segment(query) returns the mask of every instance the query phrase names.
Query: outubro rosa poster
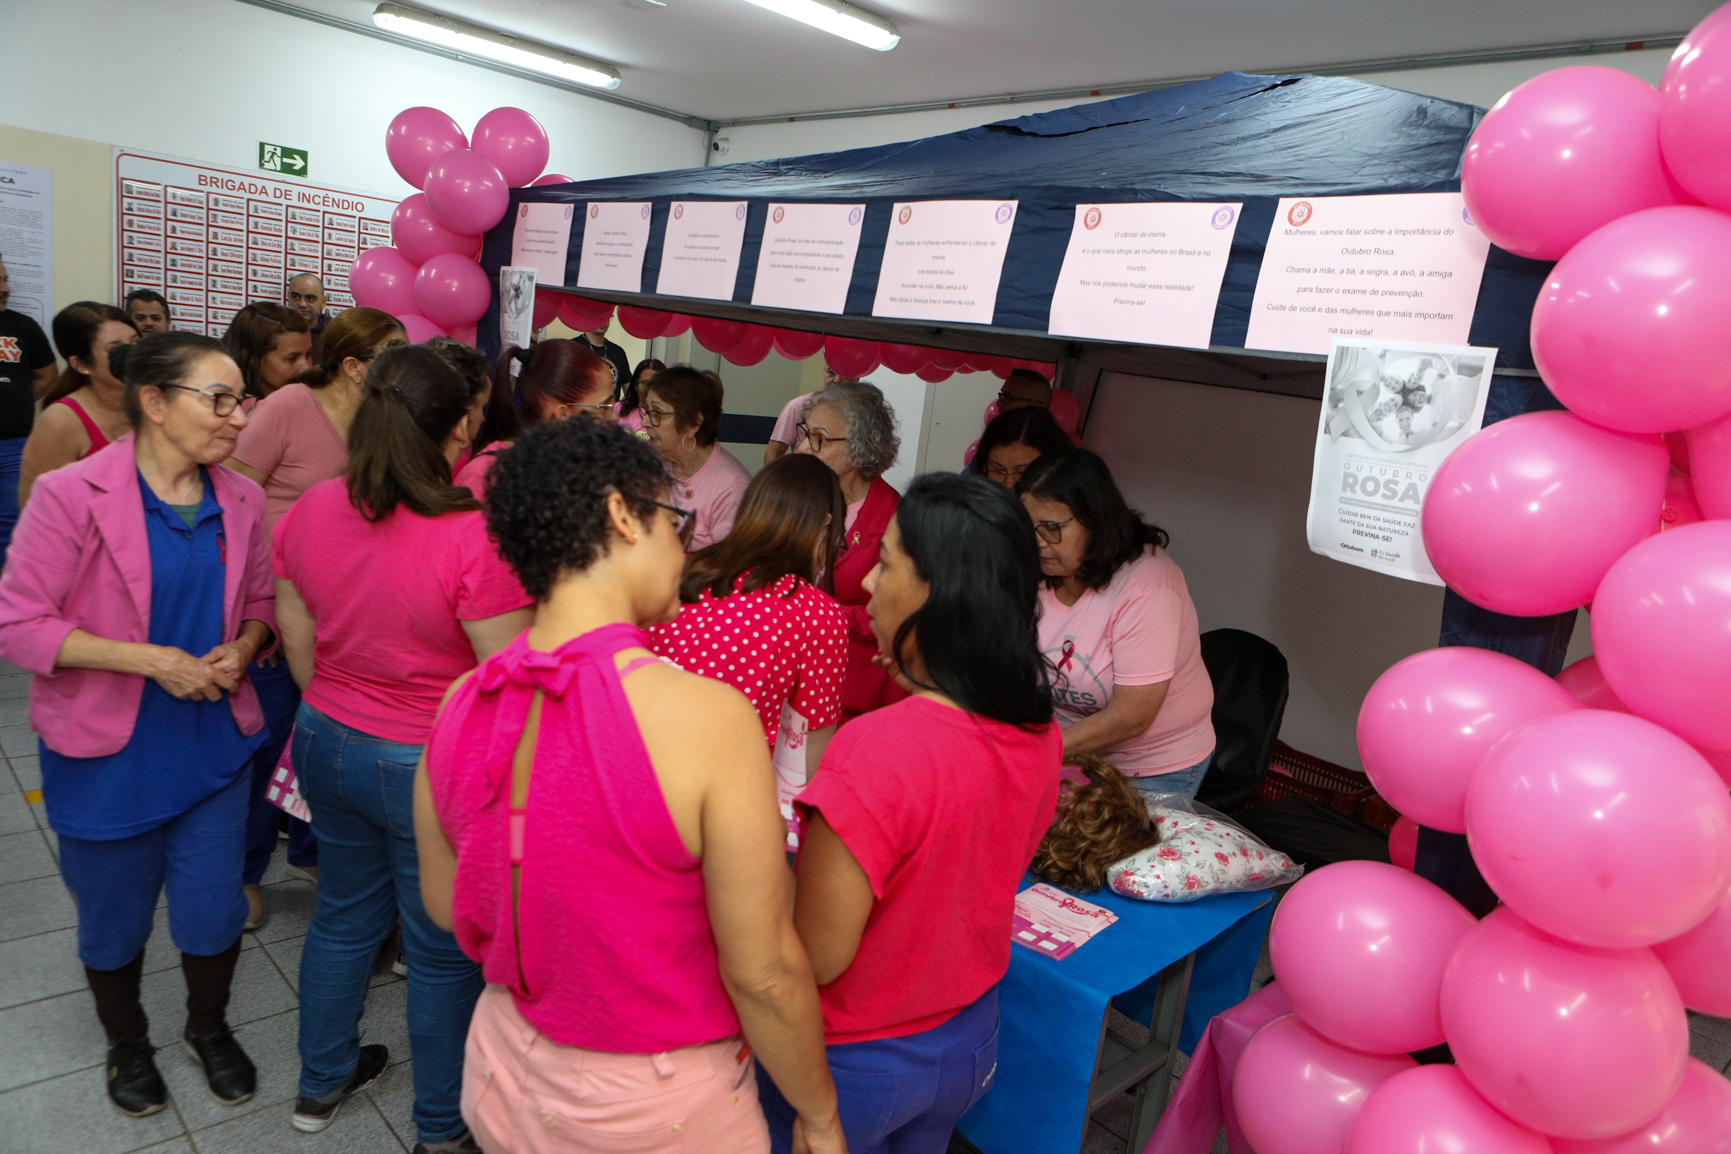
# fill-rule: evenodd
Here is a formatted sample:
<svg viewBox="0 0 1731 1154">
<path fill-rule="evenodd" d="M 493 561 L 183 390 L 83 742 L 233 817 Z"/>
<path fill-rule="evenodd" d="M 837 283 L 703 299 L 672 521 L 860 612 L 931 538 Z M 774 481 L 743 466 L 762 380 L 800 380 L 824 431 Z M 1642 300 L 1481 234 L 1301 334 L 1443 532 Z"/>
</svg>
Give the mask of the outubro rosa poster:
<svg viewBox="0 0 1731 1154">
<path fill-rule="evenodd" d="M 1482 427 L 1496 349 L 1337 339 L 1332 342 L 1316 444 L 1307 525 L 1308 542 L 1313 552 L 1378 572 L 1440 586 L 1442 582 L 1425 554 L 1420 528 L 1420 512 L 1430 481 L 1445 458 Z"/>
</svg>

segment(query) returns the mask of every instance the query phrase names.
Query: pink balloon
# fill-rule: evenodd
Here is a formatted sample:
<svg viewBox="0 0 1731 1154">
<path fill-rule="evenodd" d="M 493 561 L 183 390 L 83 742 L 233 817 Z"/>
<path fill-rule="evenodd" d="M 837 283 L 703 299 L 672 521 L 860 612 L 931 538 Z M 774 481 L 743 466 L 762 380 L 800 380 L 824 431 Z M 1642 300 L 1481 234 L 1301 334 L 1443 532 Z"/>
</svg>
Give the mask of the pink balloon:
<svg viewBox="0 0 1731 1154">
<path fill-rule="evenodd" d="M 465 256 L 447 253 L 433 257 L 421 266 L 414 283 L 414 292 L 422 315 L 444 328 L 454 328 L 475 323 L 486 313 L 492 298 L 492 282 L 476 262 Z"/>
<path fill-rule="evenodd" d="M 1700 510 L 1706 519 L 1731 519 L 1731 413 L 1720 419 L 1690 430 L 1686 435 L 1690 465 L 1690 477 Z"/>
<path fill-rule="evenodd" d="M 934 349 L 929 352 L 930 363 L 939 368 L 955 371 L 959 369 L 968 362 L 969 354 L 943 349 Z"/>
<path fill-rule="evenodd" d="M 916 376 L 921 380 L 932 383 L 938 383 L 948 379 L 954 375 L 953 370 L 942 368 L 929 362 L 916 370 Z"/>
<path fill-rule="evenodd" d="M 1062 389 L 1054 388 L 1049 407 L 1049 411 L 1055 420 L 1064 431 L 1075 437 L 1080 420 L 1079 405 L 1074 395 Z"/>
<path fill-rule="evenodd" d="M 1552 1144 L 1543 1136 L 1504 1117 L 1479 1095 L 1455 1066 L 1427 1065 L 1394 1076 L 1373 1092 L 1355 1118 L 1344 1143 L 1343 1154 L 1525 1154 L 1552 1154 Z"/>
<path fill-rule="evenodd" d="M 1442 974 L 1455 947 L 1476 923 L 1470 913 L 1435 885 L 1395 866 L 1371 861 L 1346 861 L 1316 869 L 1296 883 L 1276 908 L 1269 941 L 1270 954 L 1283 991 L 1308 1024 L 1335 1043 L 1368 1053 L 1389 1054 L 1422 1050 L 1442 1043 L 1444 1036 L 1437 1003 Z"/>
<path fill-rule="evenodd" d="M 1578 944 L 1606 948 L 1643 947 L 1678 935 L 1705 918 L 1731 885 L 1731 798 L 1711 766 L 1684 741 L 1647 720 L 1625 713 L 1585 709 L 1538 721 L 1504 738 L 1487 754 L 1472 779 L 1466 803 L 1467 833 L 1475 862 L 1494 891 L 1521 917 L 1548 933 Z"/>
<path fill-rule="evenodd" d="M 1652 946 L 1653 951 L 1675 982 L 1685 1005 L 1700 1012 L 1721 1017 L 1731 1017 L 1731 893 L 1727 893 L 1703 920 L 1681 935 Z"/>
<path fill-rule="evenodd" d="M 1661 438 L 1631 436 L 1596 427 L 1568 413 L 1548 411 L 1515 416 L 1479 431 L 1448 456 L 1434 474 L 1424 499 L 1421 516 L 1424 545 L 1431 563 L 1448 586 L 1478 606 L 1515 616 L 1540 616 L 1568 611 L 1589 602 L 1606 571 L 1619 556 L 1655 530 L 1663 500 L 1669 457 Z"/>
<path fill-rule="evenodd" d="M 397 316 L 397 320 L 402 324 L 406 338 L 411 344 L 419 344 L 438 336 L 446 335 L 445 330 L 424 316 L 412 313 Z"/>
<path fill-rule="evenodd" d="M 464 344 L 475 347 L 477 338 L 477 325 L 471 324 L 449 330 L 447 335 Z"/>
<path fill-rule="evenodd" d="M 884 342 L 879 345 L 883 366 L 893 372 L 900 374 L 913 374 L 926 362 L 927 352 L 922 347 L 896 343 Z"/>
<path fill-rule="evenodd" d="M 1589 655 L 1563 669 L 1556 677 L 1557 684 L 1566 690 L 1581 704 L 1590 709 L 1627 713 L 1631 712 L 1610 687 L 1599 667 L 1596 656 Z"/>
<path fill-rule="evenodd" d="M 693 318 L 684 314 L 671 314 L 671 319 L 667 328 L 662 335 L 666 337 L 674 337 L 684 334 L 692 328 Z"/>
<path fill-rule="evenodd" d="M 1389 834 L 1389 851 L 1391 863 L 1397 867 L 1412 872 L 1416 866 L 1416 856 L 1420 824 L 1403 814 L 1396 821 Z"/>
<path fill-rule="evenodd" d="M 392 166 L 401 178 L 418 190 L 423 188 L 434 163 L 447 152 L 469 148 L 468 140 L 458 124 L 448 115 L 432 107 L 416 106 L 404 110 L 393 119 L 386 132 L 386 153 Z"/>
<path fill-rule="evenodd" d="M 537 290 L 533 304 L 532 319 L 532 327 L 538 329 L 546 326 L 556 319 L 563 294 Z"/>
<path fill-rule="evenodd" d="M 1672 470 L 1688 475 L 1691 471 L 1687 435 L 1687 431 L 1671 431 L 1663 434 L 1671 455 Z"/>
<path fill-rule="evenodd" d="M 622 328 L 631 336 L 646 340 L 662 335 L 672 320 L 672 314 L 657 310 L 632 306 L 622 306 L 616 311 Z"/>
<path fill-rule="evenodd" d="M 1704 203 L 1731 210 L 1731 16 L 1723 6 L 1700 22 L 1676 49 L 1662 79 L 1659 139 L 1667 165 L 1679 183 Z"/>
<path fill-rule="evenodd" d="M 1612 1138 L 1592 1140 L 1559 1139 L 1553 1143 L 1555 1154 L 1731 1154 L 1731 1082 L 1701 1060 L 1689 1058 L 1680 1089 L 1656 1118 L 1632 1132 Z"/>
<path fill-rule="evenodd" d="M 577 332 L 600 332 L 607 329 L 614 312 L 614 306 L 606 303 L 560 293 L 559 318 L 568 327 Z"/>
<path fill-rule="evenodd" d="M 1660 531 L 1673 529 L 1702 520 L 1702 514 L 1696 498 L 1690 477 L 1673 471 L 1667 479 L 1665 499 L 1662 507 L 1659 527 Z"/>
<path fill-rule="evenodd" d="M 740 322 L 710 317 L 694 317 L 692 323 L 692 333 L 697 342 L 709 351 L 724 354 L 745 338 L 747 326 Z"/>
<path fill-rule="evenodd" d="M 1489 111 L 1472 134 L 1463 159 L 1462 189 L 1472 220 L 1493 242 L 1518 255 L 1549 261 L 1558 260 L 1586 235 L 1618 218 L 1640 210 L 1677 203 L 1682 199 L 1667 175 L 1658 144 L 1660 96 L 1649 84 L 1622 70 L 1596 65 L 1580 65 L 1550 70 L 1508 92 Z"/>
<path fill-rule="evenodd" d="M 539 177 L 530 183 L 532 187 L 571 183 L 575 183 L 575 179 L 566 175 L 557 173 L 550 173 Z"/>
<path fill-rule="evenodd" d="M 1614 691 L 1634 712 L 1665 727 L 1692 744 L 1711 749 L 1731 749 L 1731 583 L 1731 521 L 1707 520 L 1656 535 L 1640 543 L 1612 566 L 1595 597 L 1591 624 L 1594 654 Z"/>
<path fill-rule="evenodd" d="M 364 250 L 352 266 L 349 279 L 350 291 L 358 305 L 377 309 L 397 317 L 420 312 L 413 289 L 419 267 L 409 262 L 396 248 L 381 246 Z"/>
<path fill-rule="evenodd" d="M 1417 1066 L 1412 1057 L 1369 1055 L 1338 1046 L 1310 1028 L 1298 1015 L 1289 1013 L 1269 1021 L 1246 1043 L 1233 1077 L 1234 1107 L 1243 1133 L 1257 1154 L 1339 1154 L 1352 1120 L 1372 1092 L 1390 1078 Z"/>
<path fill-rule="evenodd" d="M 480 235 L 461 235 L 446 228 L 433 217 L 423 193 L 416 193 L 402 200 L 392 214 L 391 231 L 393 243 L 406 259 L 418 266 L 437 255 L 452 252 L 472 259 L 479 253 L 481 242 Z"/>
<path fill-rule="evenodd" d="M 464 235 L 480 235 L 496 226 L 503 218 L 509 206 L 509 186 L 493 162 L 473 150 L 458 150 L 444 155 L 434 162 L 424 187 L 427 205 L 437 221 L 451 231 Z"/>
<path fill-rule="evenodd" d="M 759 364 L 769 355 L 773 341 L 773 331 L 768 326 L 747 326 L 747 332 L 743 338 L 723 355 L 729 363 L 743 367 Z"/>
<path fill-rule="evenodd" d="M 806 360 L 822 351 L 826 338 L 824 334 L 778 328 L 773 330 L 775 349 L 786 359 L 798 361 Z"/>
<path fill-rule="evenodd" d="M 1469 646 L 1450 646 L 1420 652 L 1396 663 L 1381 675 L 1367 693 L 1357 721 L 1357 744 L 1362 764 L 1378 792 L 1398 811 L 1423 825 L 1453 833 L 1466 832 L 1465 800 L 1472 775 L 1487 751 L 1504 736 L 1536 720 L 1578 708 L 1568 692 L 1535 668 L 1505 654 Z"/>
<path fill-rule="evenodd" d="M 1441 1013 L 1451 1051 L 1467 1081 L 1495 1107 L 1519 1123 L 1546 1134 L 1575 1138 L 1602 1138 L 1622 1134 L 1650 1120 L 1669 1101 L 1681 1082 L 1689 1046 L 1687 1019 L 1673 983 L 1650 949 L 1600 950 L 1571 945 L 1540 932 L 1505 906 L 1494 911 L 1469 933 L 1450 962 L 1442 984 Z"/>
<path fill-rule="evenodd" d="M 858 379 L 867 376 L 881 364 L 877 342 L 835 336 L 831 336 L 826 339 L 825 355 L 828 365 L 843 378 Z"/>
<path fill-rule="evenodd" d="M 533 115 L 522 109 L 507 106 L 494 109 L 482 116 L 475 126 L 471 148 L 492 162 L 511 187 L 526 187 L 545 170 L 551 147 L 545 129 Z"/>
<path fill-rule="evenodd" d="M 1731 215 L 1693 205 L 1649 209 L 1614 221 L 1582 240 L 1554 267 L 1540 293 L 1531 318 L 1532 351 L 1541 376 L 1558 399 L 1581 418 L 1624 432 L 1653 433 L 1695 427 L 1731 412 L 1731 361 L 1720 355 L 1719 335 L 1731 310 Z"/>
</svg>

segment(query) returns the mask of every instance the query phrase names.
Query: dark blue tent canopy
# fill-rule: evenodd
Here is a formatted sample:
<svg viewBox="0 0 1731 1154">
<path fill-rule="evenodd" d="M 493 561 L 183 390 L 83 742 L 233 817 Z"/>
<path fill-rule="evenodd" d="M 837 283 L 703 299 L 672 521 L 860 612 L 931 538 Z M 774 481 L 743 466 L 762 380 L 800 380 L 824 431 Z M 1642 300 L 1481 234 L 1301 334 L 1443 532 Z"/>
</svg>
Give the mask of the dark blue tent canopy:
<svg viewBox="0 0 1731 1154">
<path fill-rule="evenodd" d="M 591 298 L 840 334 L 1049 360 L 1074 356 L 1085 343 L 1046 334 L 1050 302 L 1078 203 L 1177 200 L 1238 200 L 1244 203 L 1214 321 L 1211 352 L 1084 342 L 1114 364 L 1180 378 L 1320 396 L 1318 359 L 1242 352 L 1255 284 L 1278 197 L 1458 191 L 1461 156 L 1482 109 L 1346 78 L 1228 74 L 1192 84 L 1009 120 L 937 137 L 865 149 L 514 190 L 511 202 L 584 203 L 591 200 L 649 200 L 654 206 L 640 294 L 582 291 Z M 898 199 L 1014 199 L 1020 202 L 990 327 L 872 317 L 870 313 L 892 206 Z M 868 206 L 844 316 L 754 309 L 749 304 L 769 201 L 863 202 Z M 748 200 L 745 240 L 731 303 L 654 296 L 670 203 L 675 199 Z M 1531 369 L 1527 324 L 1546 266 L 1491 249 L 1469 340 L 1499 348 L 1498 368 Z M 513 212 L 487 238 L 482 262 L 492 275 L 510 259 Z M 564 285 L 575 286 L 585 215 L 575 212 Z M 482 325 L 483 345 L 496 342 L 496 316 Z"/>
</svg>

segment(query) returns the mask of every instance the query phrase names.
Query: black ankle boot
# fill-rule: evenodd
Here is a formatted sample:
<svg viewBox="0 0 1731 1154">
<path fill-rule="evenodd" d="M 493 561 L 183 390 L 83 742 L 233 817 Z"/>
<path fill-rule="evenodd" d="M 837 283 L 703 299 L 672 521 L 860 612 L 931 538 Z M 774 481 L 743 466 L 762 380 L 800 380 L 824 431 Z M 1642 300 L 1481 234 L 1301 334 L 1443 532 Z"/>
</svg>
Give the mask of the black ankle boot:
<svg viewBox="0 0 1731 1154">
<path fill-rule="evenodd" d="M 182 1044 L 204 1069 L 209 1092 L 213 1098 L 225 1105 L 238 1105 L 253 1097 L 256 1087 L 256 1067 L 235 1039 L 231 1030 L 225 1025 L 214 1033 L 203 1035 L 185 1034 Z"/>
<path fill-rule="evenodd" d="M 166 1086 L 153 1059 L 155 1049 L 146 1039 L 115 1043 L 108 1048 L 106 1068 L 107 1090 L 112 1102 L 122 1112 L 133 1117 L 143 1117 L 162 1111 L 167 1101 Z"/>
</svg>

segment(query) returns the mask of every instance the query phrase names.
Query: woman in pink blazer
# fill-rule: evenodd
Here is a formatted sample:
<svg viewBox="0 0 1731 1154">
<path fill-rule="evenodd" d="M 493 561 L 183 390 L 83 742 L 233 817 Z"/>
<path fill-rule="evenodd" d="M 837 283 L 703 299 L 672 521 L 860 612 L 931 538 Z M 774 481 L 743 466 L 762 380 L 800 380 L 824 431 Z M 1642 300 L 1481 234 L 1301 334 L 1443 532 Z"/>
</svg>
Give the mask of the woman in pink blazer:
<svg viewBox="0 0 1731 1154">
<path fill-rule="evenodd" d="M 167 887 L 169 923 L 189 992 L 184 1047 L 202 1067 L 212 1096 L 231 1106 L 253 1097 L 257 1073 L 226 1024 L 226 1009 L 247 906 L 240 886 L 251 754 L 265 736 L 262 713 L 245 671 L 257 652 L 273 640 L 274 620 L 263 492 L 256 483 L 222 468 L 245 424 L 240 370 L 217 341 L 185 332 L 162 332 L 113 351 L 110 369 L 124 381 L 123 405 L 135 433 L 88 457 L 42 476 L 18 525 L 0 584 L 0 656 L 33 673 L 29 719 L 39 738 L 44 799 L 59 842 L 61 873 L 78 906 L 80 954 L 109 1043 L 106 1071 L 109 1096 L 124 1113 L 143 1117 L 167 1105 L 139 995 L 143 956 L 158 898 Z"/>
</svg>

